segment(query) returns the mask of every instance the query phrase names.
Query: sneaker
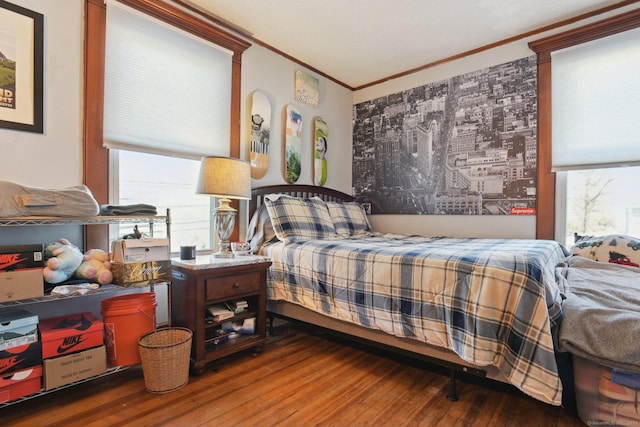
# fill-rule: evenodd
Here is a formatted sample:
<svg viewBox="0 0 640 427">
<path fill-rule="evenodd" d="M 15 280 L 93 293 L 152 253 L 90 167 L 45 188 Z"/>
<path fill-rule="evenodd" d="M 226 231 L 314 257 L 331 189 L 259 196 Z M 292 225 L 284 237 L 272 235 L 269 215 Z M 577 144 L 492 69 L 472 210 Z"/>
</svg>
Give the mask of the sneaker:
<svg viewBox="0 0 640 427">
<path fill-rule="evenodd" d="M 613 382 L 611 378 L 611 371 L 607 370 L 603 370 L 599 382 L 599 394 L 611 399 L 622 402 L 631 402 L 638 403 L 638 389 L 635 389 L 618 384 Z"/>
</svg>

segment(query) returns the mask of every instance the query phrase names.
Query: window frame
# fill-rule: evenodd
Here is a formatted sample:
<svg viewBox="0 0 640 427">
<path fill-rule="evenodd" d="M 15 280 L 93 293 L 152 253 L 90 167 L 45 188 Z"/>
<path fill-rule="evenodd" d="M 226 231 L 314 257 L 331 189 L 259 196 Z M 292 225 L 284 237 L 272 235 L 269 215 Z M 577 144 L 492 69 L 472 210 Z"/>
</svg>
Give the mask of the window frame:
<svg viewBox="0 0 640 427">
<path fill-rule="evenodd" d="M 91 190 L 98 203 L 103 204 L 109 203 L 110 189 L 111 184 L 109 150 L 103 147 L 104 81 L 106 22 L 106 6 L 103 0 L 85 0 L 85 24 L 84 28 L 85 50 L 83 161 L 83 181 Z M 155 0 L 118 0 L 119 2 L 139 11 L 233 52 L 232 60 L 230 132 L 230 157 L 240 158 L 240 133 L 241 75 L 242 53 L 251 46 L 249 42 L 204 21 L 175 6 Z M 109 235 L 107 226 L 87 226 L 85 234 L 85 247 L 108 247 Z M 237 239 L 237 228 L 231 238 Z"/>
<path fill-rule="evenodd" d="M 538 151 L 537 192 L 536 239 L 554 239 L 556 224 L 556 174 L 551 171 L 552 117 L 551 108 L 551 53 L 555 51 L 584 43 L 590 41 L 640 27 L 640 8 L 613 17 L 531 42 L 529 46 L 537 55 L 538 89 Z"/>
</svg>

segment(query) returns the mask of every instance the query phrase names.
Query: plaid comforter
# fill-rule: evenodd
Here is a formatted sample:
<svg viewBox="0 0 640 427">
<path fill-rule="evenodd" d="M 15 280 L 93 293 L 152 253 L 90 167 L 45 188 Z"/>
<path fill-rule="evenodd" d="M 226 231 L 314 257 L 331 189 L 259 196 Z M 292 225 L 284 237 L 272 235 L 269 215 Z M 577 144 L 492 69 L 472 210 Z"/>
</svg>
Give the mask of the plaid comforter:
<svg viewBox="0 0 640 427">
<path fill-rule="evenodd" d="M 565 259 L 565 250 L 557 242 L 540 240 L 435 238 L 376 233 L 370 236 L 331 240 L 317 240 L 286 243 L 280 242 L 265 246 L 262 252 L 273 259 L 268 278 L 268 298 L 296 303 L 326 315 L 398 336 L 414 339 L 452 350 L 464 360 L 478 366 L 494 365 L 514 385 L 534 398 L 555 405 L 561 405 L 562 386 L 558 375 L 551 330 L 560 320 L 562 298 L 555 280 L 554 266 Z"/>
</svg>

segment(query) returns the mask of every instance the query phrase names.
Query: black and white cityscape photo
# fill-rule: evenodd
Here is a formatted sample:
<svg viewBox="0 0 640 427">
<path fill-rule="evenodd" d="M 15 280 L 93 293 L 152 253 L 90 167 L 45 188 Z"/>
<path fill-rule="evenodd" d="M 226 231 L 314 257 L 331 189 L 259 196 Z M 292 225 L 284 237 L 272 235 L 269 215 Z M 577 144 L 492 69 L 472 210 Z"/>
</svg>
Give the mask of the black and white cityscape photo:
<svg viewBox="0 0 640 427">
<path fill-rule="evenodd" d="M 353 120 L 353 192 L 357 200 L 378 214 L 405 214 L 494 215 L 535 214 L 537 138 L 536 56 L 522 59 L 396 93 L 354 105 Z"/>
</svg>

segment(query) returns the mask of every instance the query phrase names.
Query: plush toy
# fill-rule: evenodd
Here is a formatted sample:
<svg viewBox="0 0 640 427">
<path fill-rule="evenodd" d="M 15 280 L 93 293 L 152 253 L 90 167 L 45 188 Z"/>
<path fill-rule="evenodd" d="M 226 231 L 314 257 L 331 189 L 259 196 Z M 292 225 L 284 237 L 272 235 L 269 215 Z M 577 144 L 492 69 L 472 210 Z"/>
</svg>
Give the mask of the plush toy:
<svg viewBox="0 0 640 427">
<path fill-rule="evenodd" d="M 48 244 L 45 251 L 46 264 L 43 273 L 44 280 L 48 283 L 55 284 L 63 282 L 71 278 L 78 267 L 82 263 L 83 257 L 82 252 L 74 245 L 65 239 L 59 239 Z"/>
<path fill-rule="evenodd" d="M 101 285 L 112 283 L 113 277 L 111 270 L 111 265 L 108 254 L 104 251 L 99 249 L 89 249 L 84 255 L 82 262 L 75 272 L 75 277 L 82 279 L 91 280 L 96 282 Z"/>
</svg>

